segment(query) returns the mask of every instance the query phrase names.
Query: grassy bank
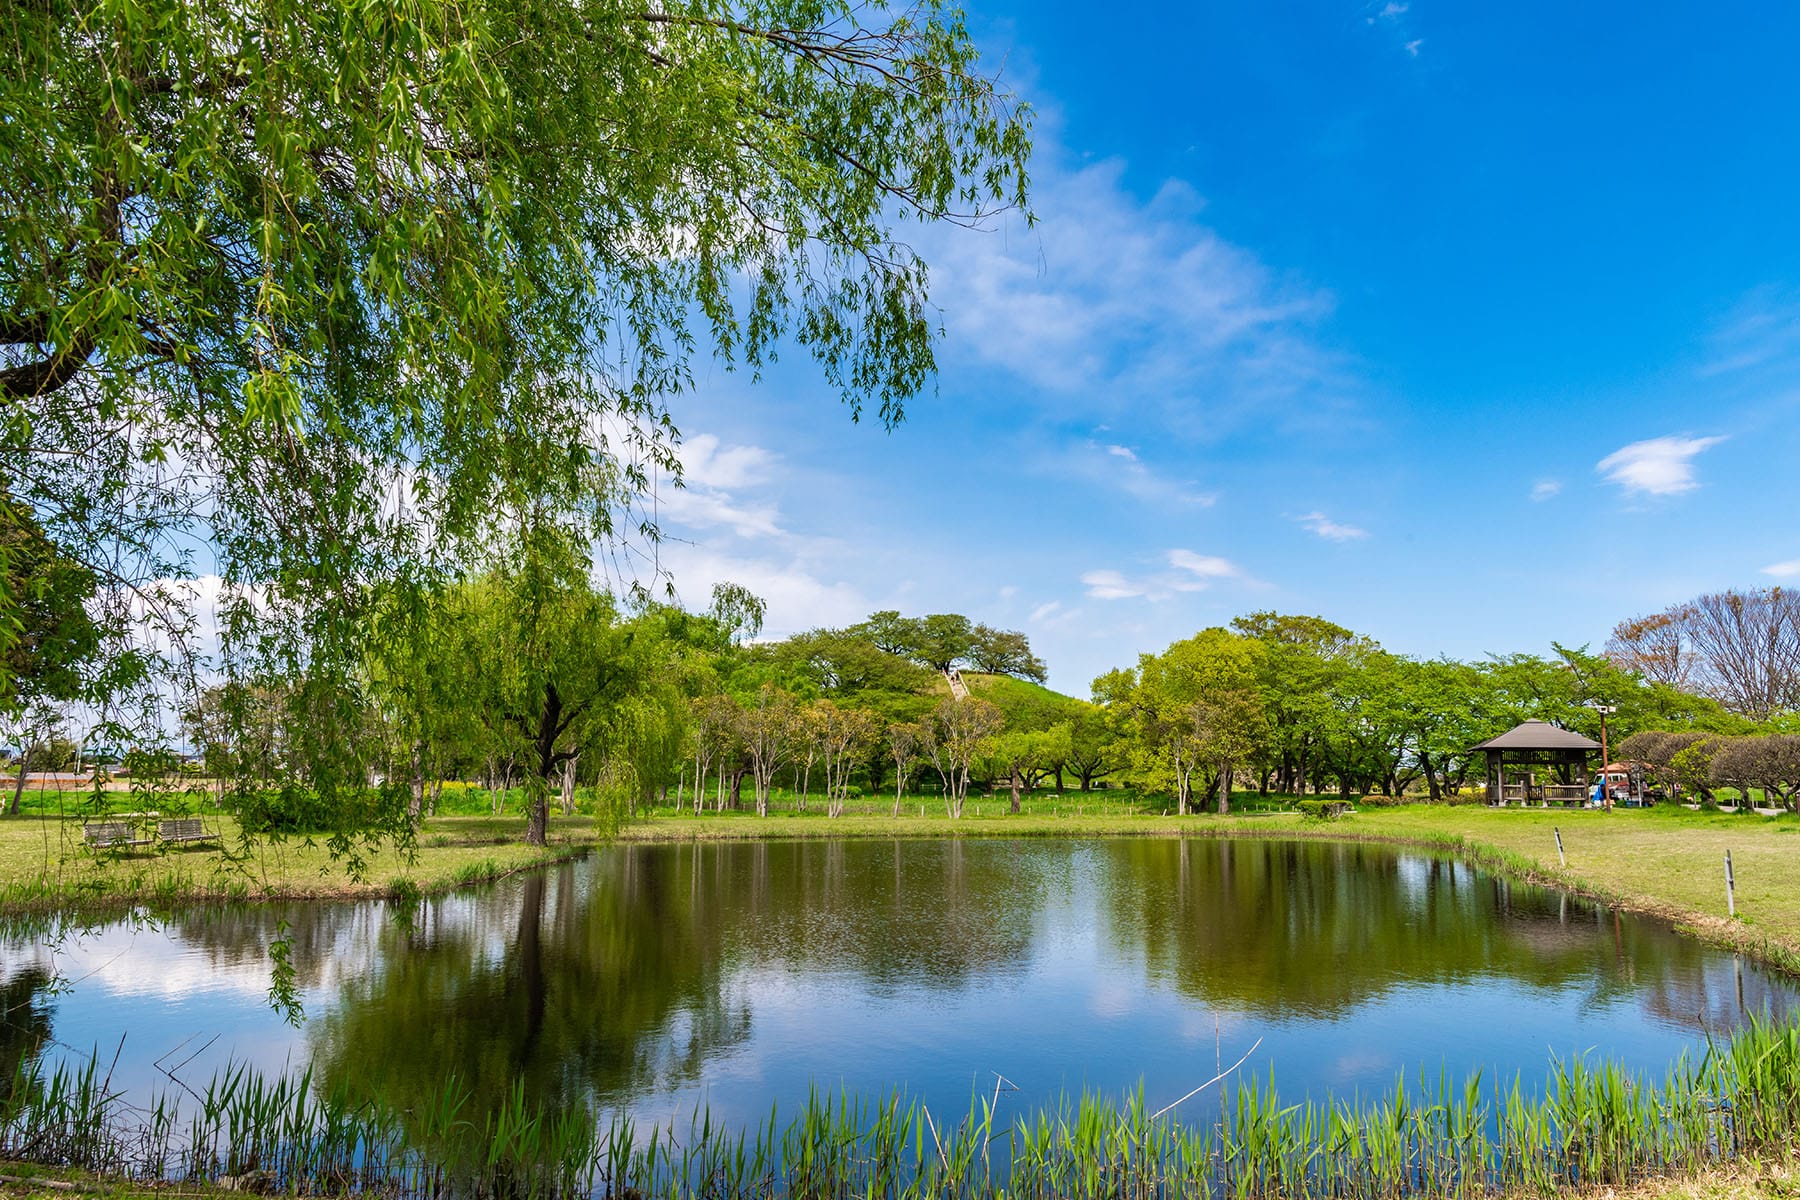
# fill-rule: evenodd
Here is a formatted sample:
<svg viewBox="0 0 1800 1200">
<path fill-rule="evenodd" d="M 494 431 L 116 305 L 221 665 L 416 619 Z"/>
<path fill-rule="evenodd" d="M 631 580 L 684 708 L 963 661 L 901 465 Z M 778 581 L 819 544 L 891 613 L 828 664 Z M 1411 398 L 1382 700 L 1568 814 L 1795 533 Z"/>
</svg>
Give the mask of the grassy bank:
<svg viewBox="0 0 1800 1200">
<path fill-rule="evenodd" d="M 1316 1197 L 1337 1200 L 1454 1200 L 1629 1187 L 1648 1179 L 1686 1177 L 1713 1193 L 1761 1176 L 1757 1165 L 1788 1152 L 1800 1136 L 1800 1028 L 1753 1022 L 1696 1060 L 1682 1058 L 1658 1081 L 1586 1061 L 1555 1062 L 1541 1091 L 1527 1091 L 1518 1081 L 1406 1082 L 1377 1099 L 1283 1102 L 1274 1079 L 1232 1077 L 1216 1110 L 1212 1098 L 1153 1110 L 1141 1091 L 1120 1100 L 1092 1096 L 1022 1113 L 980 1096 L 959 1117 L 898 1096 L 813 1095 L 801 1109 L 744 1130 L 721 1126 L 701 1111 L 668 1127 L 646 1128 L 567 1096 L 540 1106 L 516 1088 L 491 1110 L 478 1110 L 455 1079 L 405 1110 L 347 1089 L 315 1089 L 310 1078 L 233 1069 L 200 1090 L 158 1095 L 131 1109 L 112 1094 L 97 1062 L 19 1077 L 0 1098 L 0 1159 L 80 1169 L 118 1180 L 213 1182 L 241 1190 L 304 1194 L 356 1192 L 389 1197 L 635 1197 L 639 1200 L 760 1200 L 764 1197 L 908 1200 L 1267 1200 Z"/>
<path fill-rule="evenodd" d="M 215 842 L 171 847 L 148 846 L 125 851 L 95 851 L 84 844 L 80 820 L 36 816 L 0 820 L 0 909 L 15 911 L 146 903 L 163 905 L 194 901 L 364 897 L 425 894 L 493 878 L 583 853 L 600 839 L 593 820 L 583 817 L 559 818 L 553 826 L 550 846 L 536 849 L 522 844 L 523 821 L 512 817 L 444 817 L 425 821 L 410 857 L 388 846 L 364 848 L 361 869 L 353 875 L 321 838 L 244 839 L 230 816 L 206 816 L 206 829 L 219 835 Z"/>
</svg>

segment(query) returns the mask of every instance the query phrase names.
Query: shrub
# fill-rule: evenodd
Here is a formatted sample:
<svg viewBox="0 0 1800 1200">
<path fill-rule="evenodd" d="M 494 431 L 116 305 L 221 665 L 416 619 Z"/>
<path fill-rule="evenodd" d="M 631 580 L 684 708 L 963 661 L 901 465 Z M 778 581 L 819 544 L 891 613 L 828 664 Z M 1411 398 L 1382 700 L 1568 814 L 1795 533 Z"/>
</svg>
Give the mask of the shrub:
<svg viewBox="0 0 1800 1200">
<path fill-rule="evenodd" d="M 1357 803 L 1358 808 L 1382 808 L 1397 807 L 1408 802 L 1405 797 L 1382 794 L 1371 794 L 1361 797 Z"/>
<path fill-rule="evenodd" d="M 1341 800 L 1309 798 L 1297 801 L 1296 807 L 1305 820 L 1332 820 L 1346 815 L 1350 809 L 1349 803 Z"/>
<path fill-rule="evenodd" d="M 409 798 L 406 788 L 394 785 L 357 792 L 342 792 L 329 802 L 312 789 L 292 784 L 275 789 L 257 789 L 237 794 L 232 802 L 243 829 L 252 833 L 323 833 L 346 829 L 385 827 L 404 817 L 404 806 Z"/>
</svg>

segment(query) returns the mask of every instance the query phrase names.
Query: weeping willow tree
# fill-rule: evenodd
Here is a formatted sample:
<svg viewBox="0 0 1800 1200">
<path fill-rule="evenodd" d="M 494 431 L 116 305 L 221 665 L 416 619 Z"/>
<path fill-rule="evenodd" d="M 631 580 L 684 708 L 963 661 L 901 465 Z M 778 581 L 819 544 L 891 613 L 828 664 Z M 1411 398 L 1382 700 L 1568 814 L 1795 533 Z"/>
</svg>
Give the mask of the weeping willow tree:
<svg viewBox="0 0 1800 1200">
<path fill-rule="evenodd" d="M 241 681 L 298 680 L 320 738 L 298 740 L 314 788 L 361 786 L 371 766 L 352 737 L 369 638 L 402 635 L 414 602 L 520 528 L 554 528 L 581 541 L 655 538 L 634 500 L 654 472 L 676 473 L 673 399 L 691 384 L 696 361 L 759 369 L 785 341 L 804 346 L 854 417 L 895 424 L 935 369 L 926 265 L 901 237 L 909 222 L 977 223 L 1025 202 L 1029 120 L 982 70 L 960 14 L 933 0 L 900 10 L 814 0 L 368 0 L 16 0 L 0 9 L 0 211 L 0 453 L 10 491 L 116 603 L 115 634 L 165 656 L 162 689 L 200 649 L 217 655 L 209 670 Z M 195 634 L 195 577 L 216 601 L 217 651 Z M 17 627 L 11 593 L 1 598 L 0 640 Z"/>
</svg>

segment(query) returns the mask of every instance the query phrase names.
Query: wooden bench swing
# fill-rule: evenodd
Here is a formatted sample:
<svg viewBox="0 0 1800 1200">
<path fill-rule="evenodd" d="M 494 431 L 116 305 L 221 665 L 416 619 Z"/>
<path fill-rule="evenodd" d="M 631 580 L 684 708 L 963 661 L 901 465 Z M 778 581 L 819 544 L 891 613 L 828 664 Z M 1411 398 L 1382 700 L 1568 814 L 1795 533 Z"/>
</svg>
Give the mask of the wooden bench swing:
<svg viewBox="0 0 1800 1200">
<path fill-rule="evenodd" d="M 120 820 L 84 823 L 83 835 L 86 845 L 94 849 L 126 849 L 160 843 L 168 845 L 199 843 L 218 840 L 220 835 L 206 831 L 200 818 L 172 818 L 159 821 L 155 837 L 140 836 L 138 828 L 131 822 Z"/>
</svg>

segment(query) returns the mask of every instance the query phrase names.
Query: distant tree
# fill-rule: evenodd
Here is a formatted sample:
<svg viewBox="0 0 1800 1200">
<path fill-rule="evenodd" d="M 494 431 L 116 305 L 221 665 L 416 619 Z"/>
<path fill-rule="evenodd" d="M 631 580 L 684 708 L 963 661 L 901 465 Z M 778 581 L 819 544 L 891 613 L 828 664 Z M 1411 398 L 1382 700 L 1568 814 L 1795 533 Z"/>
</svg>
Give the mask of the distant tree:
<svg viewBox="0 0 1800 1200">
<path fill-rule="evenodd" d="M 856 698 L 860 702 L 886 709 L 916 697 L 930 686 L 930 675 L 915 662 L 885 651 L 853 630 L 814 630 L 757 650 L 762 656 L 789 667 L 813 690 L 841 699 Z"/>
<path fill-rule="evenodd" d="M 1371 706 L 1401 730 L 1433 802 L 1460 785 L 1473 759 L 1468 748 L 1487 737 L 1494 718 L 1488 715 L 1490 697 L 1482 674 L 1470 665 L 1445 659 L 1420 662 L 1395 658 Z"/>
<path fill-rule="evenodd" d="M 896 610 L 885 610 L 873 614 L 866 620 L 845 630 L 848 635 L 865 639 L 884 653 L 911 660 L 917 657 L 923 637 L 922 623 L 917 618 L 905 618 Z"/>
<path fill-rule="evenodd" d="M 820 756 L 826 775 L 827 813 L 832 818 L 842 816 L 847 799 L 851 775 L 859 759 L 878 737 L 880 727 L 873 714 L 865 710 L 839 705 L 828 699 L 820 699 L 811 705 L 811 727 L 820 749 Z"/>
<path fill-rule="evenodd" d="M 893 815 L 899 817 L 900 805 L 907 781 L 924 748 L 924 732 L 917 723 L 896 723 L 889 725 L 887 733 L 887 746 L 895 767 L 895 801 Z"/>
<path fill-rule="evenodd" d="M 464 698 L 486 717 L 496 746 L 524 767 L 522 778 L 526 793 L 526 844 L 543 845 L 547 841 L 550 792 L 562 786 L 565 765 L 576 759 L 638 685 L 641 664 L 636 653 L 638 632 L 621 622 L 612 598 L 587 579 L 580 557 L 548 554 L 541 558 L 526 550 L 521 558 L 462 587 L 457 602 L 462 611 L 452 625 L 460 636 L 444 648 L 467 664 L 470 686 Z"/>
<path fill-rule="evenodd" d="M 1020 632 L 997 630 L 985 625 L 975 625 L 972 631 L 972 643 L 967 653 L 968 664 L 974 671 L 1013 676 L 1042 683 L 1048 675 L 1045 665 L 1032 651 L 1026 635 Z"/>
<path fill-rule="evenodd" d="M 1692 690 L 1700 667 L 1698 655 L 1679 610 L 1669 610 L 1623 621 L 1616 625 L 1606 646 L 1606 656 L 1621 669 L 1680 690 Z"/>
<path fill-rule="evenodd" d="M 1004 728 L 1004 715 L 998 706 L 975 696 L 964 700 L 944 699 L 933 708 L 923 723 L 925 751 L 943 782 L 943 793 L 947 815 L 953 819 L 962 817 L 974 762 L 988 741 Z"/>
<path fill-rule="evenodd" d="M 1711 769 L 1714 781 L 1739 788 L 1744 798 L 1743 808 L 1749 809 L 1751 787 L 1761 790 L 1767 799 L 1791 812 L 1800 811 L 1800 736 L 1785 734 L 1739 737 L 1724 740 L 1712 756 Z"/>
<path fill-rule="evenodd" d="M 959 614 L 933 614 L 923 618 L 919 625 L 919 638 L 914 652 L 917 661 L 941 673 L 948 672 L 954 666 L 968 659 L 976 644 L 976 630 L 968 618 Z"/>
<path fill-rule="evenodd" d="M 1076 776 L 1081 792 L 1090 792 L 1097 781 L 1121 769 L 1129 760 L 1129 745 L 1110 713 L 1105 707 L 1097 705 L 1081 705 L 1070 719 L 1070 740 L 1069 753 L 1061 766 Z"/>
<path fill-rule="evenodd" d="M 33 742 L 25 748 L 22 758 L 23 770 L 30 772 L 65 772 L 73 769 L 78 759 L 79 749 L 75 742 L 62 733 L 58 732 Z"/>
<path fill-rule="evenodd" d="M 1732 591 L 1704 594 L 1680 608 L 1681 618 L 1693 646 L 1706 665 L 1705 682 L 1726 705 L 1758 721 L 1779 712 L 1793 710 L 1800 701 L 1800 591 L 1775 587 L 1743 593 Z"/>
<path fill-rule="evenodd" d="M 741 585 L 727 582 L 714 584 L 712 592 L 712 603 L 709 615 L 732 643 L 756 636 L 761 631 L 766 614 L 766 602 Z"/>
<path fill-rule="evenodd" d="M 768 815 L 770 789 L 776 773 L 792 754 L 800 731 L 795 700 L 791 694 L 766 681 L 740 708 L 737 726 L 737 737 L 750 761 L 757 814 L 763 818 Z"/>
<path fill-rule="evenodd" d="M 1025 788 L 1033 786 L 1057 764 L 1067 759 L 1071 751 L 1071 735 L 1069 723 L 1065 722 L 1044 730 L 1009 729 L 993 738 L 989 752 L 998 762 L 1010 789 L 1010 811 L 1015 814 L 1021 811 L 1021 793 Z"/>
<path fill-rule="evenodd" d="M 1108 694 L 1122 693 L 1122 701 L 1134 719 L 1140 745 L 1140 763 L 1171 781 L 1178 814 L 1187 814 L 1194 800 L 1196 775 L 1203 788 L 1216 787 L 1218 811 L 1228 812 L 1232 773 L 1236 765 L 1246 760 L 1268 734 L 1267 714 L 1258 684 L 1263 644 L 1225 629 L 1213 628 L 1176 643 L 1159 655 L 1142 654 L 1134 677 L 1107 681 Z"/>
<path fill-rule="evenodd" d="M 1357 656 L 1378 648 L 1373 641 L 1320 617 L 1261 611 L 1233 619 L 1230 630 L 1259 644 L 1257 691 L 1261 695 L 1268 736 L 1256 757 L 1265 784 L 1271 774 L 1278 790 L 1305 793 L 1329 751 L 1326 739 L 1342 715 L 1334 711 L 1331 698 L 1340 690 L 1343 678 L 1353 667 Z"/>
<path fill-rule="evenodd" d="M 1608 656 L 1621 666 L 1651 680 L 1681 689 L 1693 688 L 1720 701 L 1726 708 L 1760 722 L 1800 706 L 1800 591 L 1775 587 L 1744 592 L 1730 590 L 1705 594 L 1655 614 L 1620 623 L 1608 645 Z"/>
<path fill-rule="evenodd" d="M 736 761 L 739 731 L 742 725 L 740 709 L 736 701 L 721 692 L 696 698 L 692 705 L 691 737 L 695 764 L 694 810 L 697 816 L 704 808 L 707 780 L 716 765 L 719 774 L 718 807 L 723 808 L 723 778 L 728 762 Z"/>
</svg>

